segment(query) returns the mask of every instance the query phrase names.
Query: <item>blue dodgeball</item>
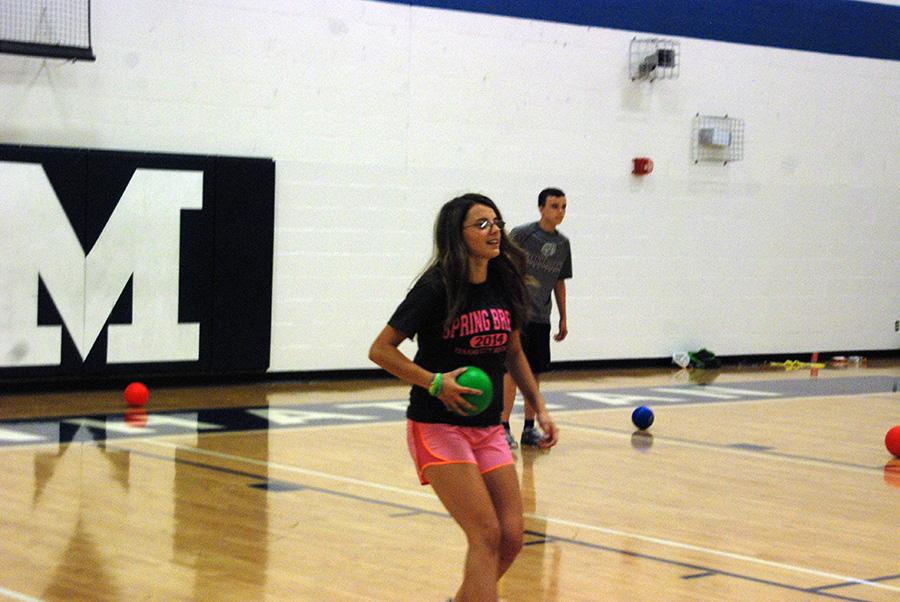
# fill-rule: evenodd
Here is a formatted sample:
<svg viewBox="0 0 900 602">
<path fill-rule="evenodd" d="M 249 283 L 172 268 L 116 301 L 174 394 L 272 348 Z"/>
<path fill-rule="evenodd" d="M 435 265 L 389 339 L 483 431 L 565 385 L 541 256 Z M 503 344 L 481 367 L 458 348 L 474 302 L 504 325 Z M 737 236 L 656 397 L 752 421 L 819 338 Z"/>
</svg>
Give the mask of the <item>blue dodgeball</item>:
<svg viewBox="0 0 900 602">
<path fill-rule="evenodd" d="M 654 419 L 654 415 L 652 410 L 645 406 L 638 406 L 633 412 L 631 418 L 634 425 L 640 430 L 644 430 L 650 427 L 653 423 Z"/>
</svg>

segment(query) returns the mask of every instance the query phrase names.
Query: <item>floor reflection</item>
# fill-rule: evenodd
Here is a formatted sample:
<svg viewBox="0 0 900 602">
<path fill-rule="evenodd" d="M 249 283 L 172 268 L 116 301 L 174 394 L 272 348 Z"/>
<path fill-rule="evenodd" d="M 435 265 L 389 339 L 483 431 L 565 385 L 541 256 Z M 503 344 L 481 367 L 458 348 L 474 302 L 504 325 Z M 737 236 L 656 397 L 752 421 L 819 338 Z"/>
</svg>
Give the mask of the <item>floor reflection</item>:
<svg viewBox="0 0 900 602">
<path fill-rule="evenodd" d="M 645 452 L 652 448 L 653 444 L 653 435 L 647 431 L 635 430 L 632 434 L 630 439 L 631 447 L 640 452 Z"/>
<path fill-rule="evenodd" d="M 888 485 L 892 487 L 900 488 L 900 459 L 893 459 L 886 463 L 883 470 L 884 482 Z"/>
<path fill-rule="evenodd" d="M 238 564 L 241 568 L 240 580 L 245 587 L 240 590 L 242 599 L 263 599 L 268 568 L 268 534 L 269 530 L 268 497 L 266 491 L 254 486 L 257 481 L 235 483 L 233 479 L 221 480 L 224 471 L 216 471 L 215 467 L 203 468 L 208 461 L 185 447 L 175 449 L 175 467 L 173 484 L 174 510 L 173 558 L 180 565 L 190 567 L 194 572 L 193 595 L 195 600 L 211 599 L 228 595 L 229 591 L 223 591 L 221 573 Z M 253 457 L 264 462 L 269 458 L 269 439 L 265 430 L 255 423 L 257 434 L 254 438 Z M 226 415 L 233 418 L 234 412 L 218 409 L 198 411 L 197 420 L 198 424 L 221 424 Z M 233 506 L 228 501 L 231 496 L 254 499 L 235 502 L 241 508 L 240 537 L 234 537 L 231 514 Z M 195 448 L 217 452 L 222 441 L 214 437 L 198 437 Z M 268 480 L 268 467 L 256 465 L 251 471 L 263 481 Z M 203 503 L 204 495 L 198 495 L 198 488 L 209 489 L 208 503 Z M 242 415 L 249 421 L 259 420 L 249 415 Z M 223 537 L 222 533 L 231 533 L 232 537 Z"/>
<path fill-rule="evenodd" d="M 511 600 L 532 600 L 553 601 L 559 599 L 559 569 L 562 552 L 561 547 L 547 534 L 547 521 L 537 517 L 537 493 L 534 472 L 535 465 L 548 453 L 537 449 L 525 448 L 520 450 L 522 462 L 521 486 L 525 518 L 525 533 L 523 550 L 500 582 L 500 597 Z"/>
<path fill-rule="evenodd" d="M 128 508 L 127 500 L 131 485 L 132 454 L 126 450 L 107 448 L 104 429 L 96 421 L 90 426 L 61 423 L 57 450 L 53 452 L 36 451 L 33 455 L 33 486 L 30 521 L 36 529 L 51 527 L 64 547 L 54 547 L 50 539 L 41 544 L 42 556 L 53 565 L 41 595 L 48 599 L 73 599 L 73 592 L 103 591 L 111 599 L 120 599 L 121 592 L 110 557 L 128 535 L 115 528 L 127 518 Z M 79 442 L 86 435 L 94 442 Z M 99 470 L 105 464 L 109 471 Z M 45 496 L 46 491 L 55 492 Z"/>
</svg>

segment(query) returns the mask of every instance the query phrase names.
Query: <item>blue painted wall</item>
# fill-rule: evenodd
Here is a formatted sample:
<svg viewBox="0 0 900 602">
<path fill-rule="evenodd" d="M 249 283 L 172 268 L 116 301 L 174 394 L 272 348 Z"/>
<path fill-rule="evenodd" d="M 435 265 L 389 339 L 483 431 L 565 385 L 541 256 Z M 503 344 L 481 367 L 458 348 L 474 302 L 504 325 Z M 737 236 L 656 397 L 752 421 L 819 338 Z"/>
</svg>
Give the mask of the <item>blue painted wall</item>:
<svg viewBox="0 0 900 602">
<path fill-rule="evenodd" d="M 835 54 L 895 60 L 900 60 L 900 7 L 849 0 L 598 0 L 585 2 L 581 0 L 421 0 L 415 1 L 381 0 L 397 4 L 447 9 L 599 27 L 810 51 Z"/>
</svg>

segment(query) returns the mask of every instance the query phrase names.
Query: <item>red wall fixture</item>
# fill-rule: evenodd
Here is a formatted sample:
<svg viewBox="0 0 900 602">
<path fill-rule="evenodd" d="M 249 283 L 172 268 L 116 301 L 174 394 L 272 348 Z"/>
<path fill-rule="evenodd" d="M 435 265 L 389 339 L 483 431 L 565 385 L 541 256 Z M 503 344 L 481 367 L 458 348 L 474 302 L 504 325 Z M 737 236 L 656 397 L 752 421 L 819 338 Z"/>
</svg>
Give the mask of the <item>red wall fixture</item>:
<svg viewBox="0 0 900 602">
<path fill-rule="evenodd" d="M 633 169 L 632 174 L 640 176 L 650 174 L 653 170 L 653 162 L 651 158 L 644 157 L 633 158 Z"/>
</svg>

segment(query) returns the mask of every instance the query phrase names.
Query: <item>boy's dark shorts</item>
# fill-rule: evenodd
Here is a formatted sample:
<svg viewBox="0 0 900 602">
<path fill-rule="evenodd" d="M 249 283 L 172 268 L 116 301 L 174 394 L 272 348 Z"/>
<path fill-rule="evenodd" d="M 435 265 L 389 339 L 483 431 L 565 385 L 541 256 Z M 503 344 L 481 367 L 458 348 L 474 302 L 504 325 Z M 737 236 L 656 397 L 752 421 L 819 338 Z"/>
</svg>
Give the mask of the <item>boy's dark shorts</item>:
<svg viewBox="0 0 900 602">
<path fill-rule="evenodd" d="M 549 371 L 551 358 L 550 349 L 551 324 L 533 323 L 526 324 L 522 329 L 521 334 L 521 339 L 523 350 L 532 371 L 534 375 Z"/>
</svg>

